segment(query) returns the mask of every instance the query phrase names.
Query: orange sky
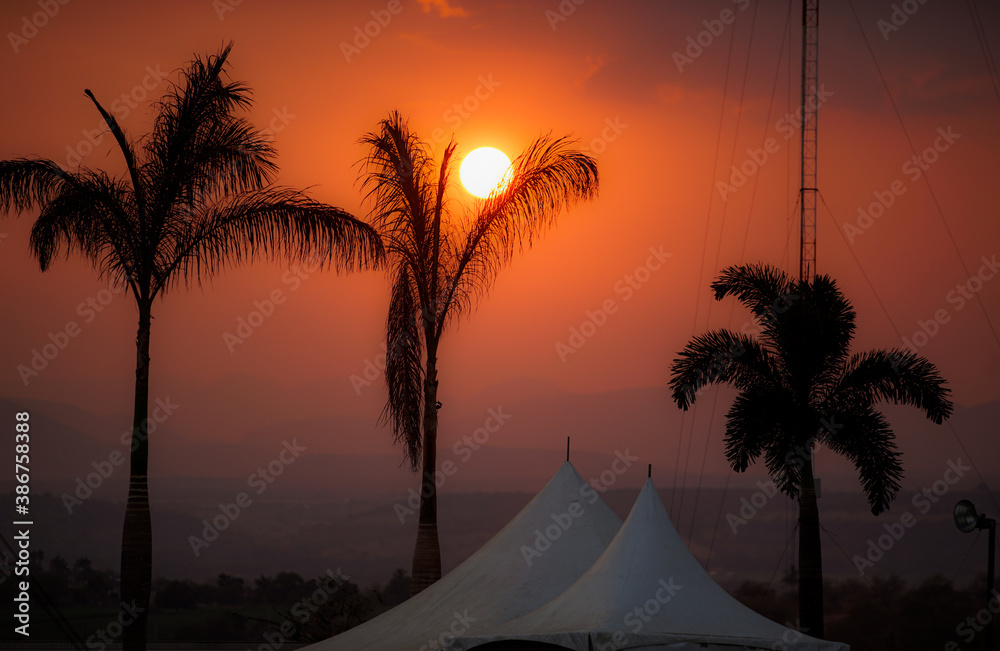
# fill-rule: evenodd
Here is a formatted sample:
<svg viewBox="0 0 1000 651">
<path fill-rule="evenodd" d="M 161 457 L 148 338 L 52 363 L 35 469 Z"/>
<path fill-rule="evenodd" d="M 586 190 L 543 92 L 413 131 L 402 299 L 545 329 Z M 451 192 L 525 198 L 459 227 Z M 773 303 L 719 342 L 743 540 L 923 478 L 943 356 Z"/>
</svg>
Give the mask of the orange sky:
<svg viewBox="0 0 1000 651">
<path fill-rule="evenodd" d="M 230 73 L 255 89 L 254 122 L 273 131 L 283 184 L 311 188 L 313 196 L 363 215 L 355 163 L 365 154 L 356 140 L 394 108 L 409 116 L 413 128 L 440 151 L 453 133 L 463 151 L 490 144 L 514 156 L 540 133 L 573 134 L 597 157 L 601 178 L 600 199 L 574 210 L 501 275 L 488 300 L 444 340 L 440 363 L 442 401 L 476 414 L 523 390 L 596 393 L 666 385 L 669 362 L 692 335 L 709 327 L 742 326 L 747 313 L 710 300 L 708 285 L 721 268 L 742 261 L 761 261 L 797 270 L 796 195 L 799 145 L 785 118 L 798 107 L 798 2 L 792 10 L 791 49 L 780 50 L 788 5 L 783 2 L 473 2 L 466 0 L 265 3 L 258 0 L 183 0 L 171 3 L 67 2 L 36 31 L 26 26 L 41 5 L 33 1 L 9 0 L 0 6 L 0 31 L 7 34 L 0 57 L 0 158 L 33 155 L 115 170 L 122 166 L 107 136 L 90 153 L 86 135 L 100 124 L 82 89 L 89 87 L 104 104 L 146 96 L 122 121 L 133 138 L 150 125 L 149 100 L 166 88 L 161 76 L 233 39 Z M 825 203 L 819 214 L 818 270 L 835 276 L 859 312 L 857 349 L 897 346 L 938 315 L 940 327 L 919 350 L 939 366 L 960 405 L 980 405 L 1000 399 L 1000 344 L 985 315 L 1000 326 L 1000 279 L 985 280 L 973 298 L 959 300 L 954 292 L 1000 252 L 1000 223 L 992 195 L 1000 167 L 1000 96 L 992 84 L 965 5 L 928 2 L 893 32 L 878 23 L 892 19 L 892 2 L 857 2 L 863 26 L 902 118 L 901 126 L 850 10 L 836 2 L 822 16 L 820 77 L 828 97 L 820 111 L 819 183 Z M 380 352 L 388 288 L 384 274 L 291 273 L 286 263 L 262 263 L 229 271 L 201 289 L 177 291 L 155 307 L 152 350 L 153 396 L 228 385 L 245 413 L 223 417 L 203 435 L 221 441 L 240 441 L 252 423 L 282 417 L 262 411 L 268 381 L 287 389 L 318 383 L 329 388 L 329 404 L 370 429 L 334 432 L 330 446 L 349 452 L 391 452 L 388 432 L 374 426 L 384 389 L 380 378 L 367 388 L 352 382 Z M 42 275 L 26 252 L 31 215 L 0 222 L 1 396 L 72 403 L 99 414 L 129 413 L 136 313 L 129 299 L 101 293 L 107 285 L 75 258 Z M 72 321 L 81 331 L 27 385 L 17 370 Z M 244 343 L 228 348 L 223 337 L 277 289 L 285 299 Z M 894 188 L 891 205 L 859 233 L 842 227 Z M 498 446 L 557 448 L 566 433 L 531 441 L 513 431 Z M 599 326 L 572 355 L 559 348 L 589 319 Z M 1000 50 L 998 9 L 981 6 L 994 54 Z M 676 432 L 664 432 L 655 461 L 670 468 Z M 627 443 L 619 432 L 584 444 L 606 452 Z M 916 175 L 906 133 L 917 150 L 935 159 Z M 743 185 L 728 172 L 746 163 L 751 173 Z M 762 166 L 748 163 L 760 147 L 771 149 Z M 732 8 L 736 24 L 713 23 Z M 739 184 L 722 198 L 718 181 Z M 189 410 L 211 419 L 210 405 Z M 595 312 L 613 306 L 605 320 Z"/>
</svg>

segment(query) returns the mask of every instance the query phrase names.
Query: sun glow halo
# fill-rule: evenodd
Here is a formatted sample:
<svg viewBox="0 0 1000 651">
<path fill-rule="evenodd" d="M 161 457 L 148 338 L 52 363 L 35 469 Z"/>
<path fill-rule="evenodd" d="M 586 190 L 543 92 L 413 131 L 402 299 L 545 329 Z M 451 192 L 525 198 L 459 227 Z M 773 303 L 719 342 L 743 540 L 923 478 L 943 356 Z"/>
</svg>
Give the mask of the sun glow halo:
<svg viewBox="0 0 1000 651">
<path fill-rule="evenodd" d="M 509 182 L 510 160 L 502 151 L 491 147 L 480 147 L 467 154 L 461 164 L 459 173 L 462 184 L 468 192 L 479 198 L 485 198 L 498 189 L 502 189 Z"/>
</svg>

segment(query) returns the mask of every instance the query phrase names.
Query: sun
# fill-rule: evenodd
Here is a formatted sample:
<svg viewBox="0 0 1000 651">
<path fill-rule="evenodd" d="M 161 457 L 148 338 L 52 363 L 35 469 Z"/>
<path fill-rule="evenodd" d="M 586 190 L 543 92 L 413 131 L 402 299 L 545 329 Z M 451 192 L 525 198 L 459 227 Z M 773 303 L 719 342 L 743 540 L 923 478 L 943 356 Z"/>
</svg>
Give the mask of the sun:
<svg viewBox="0 0 1000 651">
<path fill-rule="evenodd" d="M 511 163 L 508 157 L 500 150 L 490 147 L 480 147 L 467 154 L 461 164 L 459 173 L 462 184 L 469 193 L 480 198 L 485 198 L 498 189 L 503 189 L 509 181 L 509 175 Z"/>
</svg>

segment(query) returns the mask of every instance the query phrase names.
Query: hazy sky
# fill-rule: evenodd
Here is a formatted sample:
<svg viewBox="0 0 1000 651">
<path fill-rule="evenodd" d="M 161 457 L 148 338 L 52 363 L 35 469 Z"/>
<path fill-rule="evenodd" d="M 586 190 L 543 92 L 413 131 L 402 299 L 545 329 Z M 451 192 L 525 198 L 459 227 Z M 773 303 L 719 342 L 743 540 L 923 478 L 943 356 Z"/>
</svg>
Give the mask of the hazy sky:
<svg viewBox="0 0 1000 651">
<path fill-rule="evenodd" d="M 798 132 L 793 128 L 799 101 L 799 3 L 773 1 L 691 2 L 397 0 L 266 2 L 259 0 L 184 0 L 168 3 L 50 1 L 9 0 L 0 5 L 1 157 L 43 156 L 65 165 L 121 170 L 121 161 L 84 89 L 113 109 L 134 139 L 149 130 L 151 104 L 194 53 L 210 54 L 232 39 L 229 73 L 255 89 L 254 122 L 273 131 L 283 184 L 309 188 L 314 196 L 364 216 L 355 163 L 366 153 L 357 141 L 391 110 L 399 110 L 438 153 L 453 134 L 463 151 L 489 144 L 514 156 L 540 133 L 573 134 L 597 157 L 601 178 L 600 198 L 561 217 L 557 226 L 502 273 L 488 300 L 443 341 L 440 370 L 442 402 L 485 413 L 496 387 L 591 393 L 666 385 L 669 363 L 692 335 L 711 327 L 742 327 L 748 313 L 711 299 L 708 286 L 720 269 L 738 262 L 766 262 L 797 272 Z M 1000 223 L 993 194 L 1000 166 L 1000 100 L 966 3 L 929 2 L 907 16 L 883 0 L 857 3 L 860 27 L 846 2 L 830 3 L 821 18 L 819 188 L 818 271 L 835 276 L 858 310 L 857 349 L 898 346 L 904 336 L 940 368 L 960 405 L 980 405 L 1000 399 L 1000 279 Z M 155 306 L 152 339 L 153 398 L 200 386 L 228 386 L 241 400 L 240 422 L 273 419 L 258 398 L 273 381 L 289 390 L 318 383 L 329 388 L 329 401 L 377 434 L 334 433 L 332 447 L 361 452 L 391 451 L 388 432 L 373 427 L 384 391 L 381 376 L 369 387 L 356 382 L 380 355 L 389 284 L 381 271 L 347 276 L 260 263 L 228 271 L 203 288 L 176 291 Z M 112 294 L 88 267 L 73 257 L 42 275 L 26 250 L 32 214 L 0 222 L 0 323 L 0 396 L 72 403 L 99 414 L 130 412 L 136 313 L 130 298 Z M 243 343 L 232 344 L 231 334 L 276 290 L 283 299 Z M 977 2 L 996 59 L 1000 18 L 996 3 Z M 67 344 L 37 375 L 24 373 L 36 351 L 61 340 Z M 565 439 L 523 440 L 513 427 L 502 445 L 555 448 Z M 247 430 L 222 424 L 204 435 L 219 441 L 237 441 Z M 675 432 L 664 432 L 664 450 L 673 450 Z M 458 435 L 443 429 L 443 447 Z M 606 450 L 623 444 L 619 432 Z"/>
</svg>

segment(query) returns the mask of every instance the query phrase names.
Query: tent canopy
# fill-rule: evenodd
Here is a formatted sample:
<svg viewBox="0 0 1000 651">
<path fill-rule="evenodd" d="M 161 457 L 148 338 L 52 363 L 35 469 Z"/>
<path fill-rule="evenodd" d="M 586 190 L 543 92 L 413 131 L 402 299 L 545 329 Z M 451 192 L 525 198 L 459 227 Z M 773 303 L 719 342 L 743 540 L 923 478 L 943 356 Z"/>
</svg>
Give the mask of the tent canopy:
<svg viewBox="0 0 1000 651">
<path fill-rule="evenodd" d="M 594 563 L 621 527 L 621 521 L 567 461 L 542 490 L 495 536 L 465 561 L 437 582 L 405 602 L 357 627 L 307 648 L 311 651 L 410 651 L 441 648 L 457 635 L 484 633 L 505 622 L 525 614 L 551 600 L 565 590 Z"/>
<path fill-rule="evenodd" d="M 660 650 L 715 649 L 792 649 L 796 651 L 849 651 L 847 645 L 812 638 L 778 624 L 745 607 L 720 587 L 706 572 L 689 551 L 674 528 L 651 480 L 647 480 L 628 518 L 613 541 L 591 567 L 574 584 L 556 598 L 528 614 L 493 628 L 489 633 L 465 635 L 455 639 L 446 648 L 450 651 L 550 648 L 529 644 L 538 643 L 579 651 L 610 649 Z"/>
</svg>

